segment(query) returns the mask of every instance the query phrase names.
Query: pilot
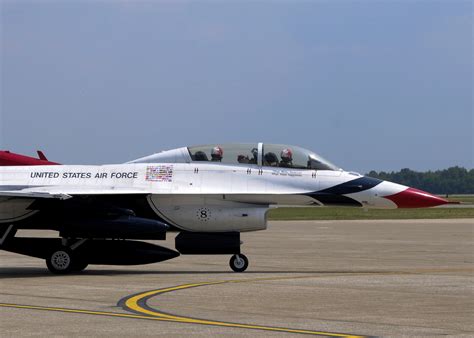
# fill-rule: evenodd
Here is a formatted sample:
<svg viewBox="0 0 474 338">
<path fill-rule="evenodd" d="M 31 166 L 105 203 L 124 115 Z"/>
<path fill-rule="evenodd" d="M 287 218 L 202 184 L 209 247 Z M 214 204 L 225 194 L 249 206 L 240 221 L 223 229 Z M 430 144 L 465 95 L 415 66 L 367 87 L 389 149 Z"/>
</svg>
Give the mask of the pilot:
<svg viewBox="0 0 474 338">
<path fill-rule="evenodd" d="M 211 152 L 211 161 L 217 162 L 221 162 L 222 160 L 223 155 L 223 151 L 221 147 L 219 146 L 217 146 L 213 148 Z"/>
<path fill-rule="evenodd" d="M 281 154 L 281 160 L 279 166 L 282 167 L 291 167 L 293 166 L 292 161 L 292 151 L 290 148 L 286 148 L 282 150 L 280 156 Z"/>
<path fill-rule="evenodd" d="M 258 150 L 257 148 L 253 148 L 251 151 L 253 158 L 249 160 L 249 162 L 247 163 L 253 164 L 257 164 L 258 160 Z"/>
<path fill-rule="evenodd" d="M 269 152 L 264 155 L 264 165 L 269 166 L 278 166 L 279 160 L 278 162 L 278 158 L 276 154 L 272 152 Z"/>
<path fill-rule="evenodd" d="M 248 163 L 250 162 L 249 157 L 241 154 L 240 156 L 239 154 L 237 158 L 238 162 L 239 163 Z"/>
</svg>

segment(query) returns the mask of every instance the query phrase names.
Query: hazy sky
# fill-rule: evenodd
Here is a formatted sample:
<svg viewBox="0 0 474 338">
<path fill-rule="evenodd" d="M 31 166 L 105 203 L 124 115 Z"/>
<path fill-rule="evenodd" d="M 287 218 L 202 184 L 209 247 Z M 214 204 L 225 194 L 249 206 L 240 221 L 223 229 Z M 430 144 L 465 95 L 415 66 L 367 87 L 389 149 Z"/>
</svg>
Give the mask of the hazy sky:
<svg viewBox="0 0 474 338">
<path fill-rule="evenodd" d="M 41 148 L 51 160 L 67 163 L 120 163 L 162 150 L 192 144 L 260 141 L 293 144 L 312 149 L 343 168 L 364 172 L 371 170 L 396 170 L 406 167 L 417 170 L 440 169 L 455 165 L 473 168 L 473 3 L 468 1 L 147 1 L 1 1 L 1 79 L 0 148 L 30 154 Z"/>
</svg>

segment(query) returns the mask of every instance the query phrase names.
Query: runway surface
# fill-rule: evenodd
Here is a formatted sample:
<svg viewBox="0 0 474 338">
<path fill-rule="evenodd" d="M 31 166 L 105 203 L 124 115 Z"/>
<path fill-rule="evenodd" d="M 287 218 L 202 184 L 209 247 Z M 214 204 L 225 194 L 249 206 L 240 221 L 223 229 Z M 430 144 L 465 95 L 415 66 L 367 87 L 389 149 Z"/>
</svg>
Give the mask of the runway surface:
<svg viewBox="0 0 474 338">
<path fill-rule="evenodd" d="M 167 262 L 135 267 L 92 266 L 79 275 L 53 276 L 48 273 L 43 261 L 0 251 L 0 325 L 2 336 L 63 335 L 177 336 L 264 336 L 268 337 L 313 335 L 326 336 L 436 336 L 447 335 L 474 336 L 474 220 L 385 220 L 381 221 L 307 221 L 271 222 L 267 231 L 243 234 L 243 251 L 250 259 L 249 271 L 239 274 L 233 273 L 228 266 L 229 256 L 183 256 Z M 172 248 L 174 235 L 164 244 Z"/>
</svg>

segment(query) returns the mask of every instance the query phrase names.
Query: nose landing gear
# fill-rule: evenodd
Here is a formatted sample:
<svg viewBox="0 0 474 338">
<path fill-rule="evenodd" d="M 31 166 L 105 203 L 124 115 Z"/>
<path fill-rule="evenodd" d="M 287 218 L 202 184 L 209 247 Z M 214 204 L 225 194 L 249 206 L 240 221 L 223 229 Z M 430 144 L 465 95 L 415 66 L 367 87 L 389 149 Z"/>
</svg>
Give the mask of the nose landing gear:
<svg viewBox="0 0 474 338">
<path fill-rule="evenodd" d="M 249 264 L 248 258 L 245 255 L 241 254 L 236 254 L 231 257 L 229 264 L 231 268 L 234 272 L 242 272 L 246 270 Z"/>
<path fill-rule="evenodd" d="M 247 257 L 241 253 L 241 246 L 243 243 L 240 239 L 240 232 L 234 232 L 213 233 L 191 232 L 185 232 L 183 231 L 178 234 L 175 239 L 176 250 L 181 254 L 186 255 L 233 255 L 228 263 L 234 272 L 243 272 L 248 268 L 249 262 Z"/>
</svg>

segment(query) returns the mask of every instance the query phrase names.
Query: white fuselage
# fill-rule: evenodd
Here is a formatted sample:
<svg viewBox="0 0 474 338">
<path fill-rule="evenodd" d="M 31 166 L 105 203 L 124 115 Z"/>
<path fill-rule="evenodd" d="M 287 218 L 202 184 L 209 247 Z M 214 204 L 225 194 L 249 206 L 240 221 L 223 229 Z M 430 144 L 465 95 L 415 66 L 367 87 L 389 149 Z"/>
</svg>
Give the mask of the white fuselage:
<svg viewBox="0 0 474 338">
<path fill-rule="evenodd" d="M 3 188 L 20 189 L 34 193 L 62 194 L 66 196 L 97 195 L 146 195 L 150 206 L 159 216 L 178 228 L 193 231 L 245 231 L 260 230 L 266 227 L 266 212 L 270 205 L 307 205 L 320 203 L 306 194 L 319 191 L 362 177 L 358 174 L 343 171 L 298 169 L 275 167 L 263 167 L 251 164 L 239 165 L 232 165 L 210 162 L 202 163 L 134 163 L 114 165 L 88 166 L 65 165 L 59 166 L 38 166 L 0 167 L 0 184 Z M 389 200 L 378 197 L 378 191 L 382 188 L 384 194 L 399 192 L 407 188 L 387 181 L 374 188 L 347 195 L 361 203 L 364 207 L 395 208 L 395 204 Z M 32 214 L 28 207 L 32 200 L 5 198 L 0 197 L 0 224 L 24 218 Z"/>
</svg>

